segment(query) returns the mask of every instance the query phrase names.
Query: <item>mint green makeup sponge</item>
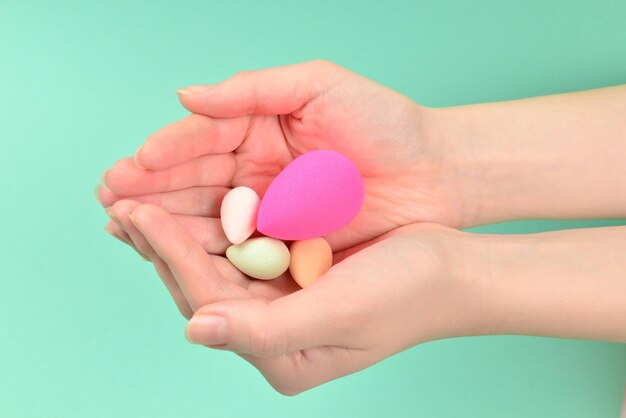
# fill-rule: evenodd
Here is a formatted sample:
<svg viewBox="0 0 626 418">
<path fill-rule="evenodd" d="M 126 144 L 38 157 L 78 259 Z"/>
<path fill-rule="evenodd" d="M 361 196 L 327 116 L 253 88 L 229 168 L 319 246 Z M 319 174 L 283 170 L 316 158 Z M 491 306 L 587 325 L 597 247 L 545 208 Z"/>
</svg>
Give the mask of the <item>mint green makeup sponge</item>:
<svg viewBox="0 0 626 418">
<path fill-rule="evenodd" d="M 290 254 L 286 245 L 282 241 L 272 238 L 266 237 L 250 238 L 243 243 L 228 247 L 226 251 L 226 256 L 234 266 L 247 275 L 257 279 L 269 280 L 278 277 L 288 269 L 290 261 Z"/>
</svg>

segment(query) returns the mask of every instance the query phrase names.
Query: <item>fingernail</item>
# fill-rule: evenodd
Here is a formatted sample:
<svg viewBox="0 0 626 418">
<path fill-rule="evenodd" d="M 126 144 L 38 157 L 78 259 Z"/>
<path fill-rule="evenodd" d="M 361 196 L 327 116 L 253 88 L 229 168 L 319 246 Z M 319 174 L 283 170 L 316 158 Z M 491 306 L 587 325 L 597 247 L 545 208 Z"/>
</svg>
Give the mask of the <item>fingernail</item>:
<svg viewBox="0 0 626 418">
<path fill-rule="evenodd" d="M 140 164 L 138 160 L 138 156 L 142 149 L 143 149 L 144 145 L 142 145 L 136 152 L 134 155 L 133 159 L 136 166 L 137 166 L 140 168 L 145 169 L 145 167 L 144 167 Z"/>
<path fill-rule="evenodd" d="M 112 237 L 124 243 L 125 244 L 129 245 L 129 243 L 117 235 L 111 232 L 107 231 Z"/>
<path fill-rule="evenodd" d="M 110 206 L 106 210 L 107 215 L 110 216 L 111 220 L 121 229 L 126 232 L 127 232 L 126 228 L 118 218 L 113 213 Z"/>
<path fill-rule="evenodd" d="M 209 345 L 215 345 L 226 344 L 228 337 L 228 331 L 226 319 L 220 316 L 211 315 L 213 316 L 199 315 L 191 318 L 185 330 L 185 335 L 189 343 Z"/>
<path fill-rule="evenodd" d="M 104 227 L 104 229 L 106 232 L 119 239 L 120 238 L 116 236 L 114 232 L 111 228 L 109 224 L 107 223 Z"/>
<path fill-rule="evenodd" d="M 135 247 L 134 243 L 130 242 L 123 237 L 120 236 L 114 231 L 110 228 L 109 223 L 104 226 L 105 231 L 111 235 L 111 236 L 128 245 L 135 250 L 136 253 L 141 257 L 143 261 L 150 262 L 151 262 L 151 259 L 146 255 L 140 251 Z"/>
<path fill-rule="evenodd" d="M 204 94 L 209 92 L 214 89 L 215 85 L 198 85 L 194 86 L 191 86 L 176 90 L 176 93 L 183 95 L 189 95 Z"/>
<path fill-rule="evenodd" d="M 118 235 L 110 228 L 108 224 L 104 226 L 104 228 L 107 233 L 108 233 L 113 237 L 126 244 L 130 245 L 130 243 Z"/>
<path fill-rule="evenodd" d="M 110 169 L 106 169 L 101 175 L 101 179 L 100 177 L 102 187 L 103 187 L 110 191 L 110 189 L 107 185 L 106 182 L 106 177 Z"/>
<path fill-rule="evenodd" d="M 99 191 L 100 191 L 101 186 L 99 185 L 97 185 L 94 190 L 94 196 L 97 202 L 100 203 Z"/>
</svg>

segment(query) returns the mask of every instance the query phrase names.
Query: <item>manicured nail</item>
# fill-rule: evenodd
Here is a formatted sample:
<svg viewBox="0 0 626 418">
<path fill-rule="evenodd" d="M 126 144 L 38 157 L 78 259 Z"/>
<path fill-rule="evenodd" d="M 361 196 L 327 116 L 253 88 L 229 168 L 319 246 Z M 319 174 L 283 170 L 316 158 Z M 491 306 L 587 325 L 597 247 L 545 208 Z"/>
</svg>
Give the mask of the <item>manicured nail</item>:
<svg viewBox="0 0 626 418">
<path fill-rule="evenodd" d="M 226 344 L 228 337 L 228 331 L 226 319 L 220 316 L 214 316 L 199 315 L 191 318 L 185 330 L 185 336 L 190 343 L 208 345 L 217 345 Z"/>
<path fill-rule="evenodd" d="M 102 187 L 103 187 L 110 191 L 110 189 L 107 185 L 106 182 L 106 177 L 110 169 L 106 169 L 101 175 L 101 179 L 100 177 Z"/>
<path fill-rule="evenodd" d="M 195 86 L 191 86 L 180 89 L 179 89 L 175 92 L 182 95 L 189 95 L 204 94 L 209 92 L 215 88 L 215 85 L 197 85 Z"/>
</svg>

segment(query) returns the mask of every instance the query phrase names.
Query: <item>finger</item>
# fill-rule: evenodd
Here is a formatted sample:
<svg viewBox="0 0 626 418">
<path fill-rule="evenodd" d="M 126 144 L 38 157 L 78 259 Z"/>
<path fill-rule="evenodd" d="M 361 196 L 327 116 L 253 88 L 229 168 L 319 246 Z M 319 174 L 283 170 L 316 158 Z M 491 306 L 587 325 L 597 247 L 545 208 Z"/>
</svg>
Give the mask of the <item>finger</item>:
<svg viewBox="0 0 626 418">
<path fill-rule="evenodd" d="M 139 250 L 129 235 L 124 228 L 121 222 L 114 216 L 113 217 L 109 207 L 107 210 L 107 214 L 111 217 L 111 221 L 105 226 L 105 230 L 111 230 L 115 232 L 114 236 L 131 247 L 144 261 L 151 261 L 146 254 Z"/>
<path fill-rule="evenodd" d="M 132 242 L 129 237 L 127 233 L 121 228 L 111 219 L 104 227 L 105 231 L 117 239 L 123 242 L 128 245 L 132 246 Z"/>
<path fill-rule="evenodd" d="M 289 114 L 299 109 L 337 84 L 347 71 L 341 67 L 325 61 L 311 61 L 303 63 L 254 71 L 241 72 L 222 82 L 214 85 L 202 85 L 186 87 L 178 91 L 181 104 L 192 112 L 219 118 L 228 118 L 256 114 Z"/>
<path fill-rule="evenodd" d="M 183 213 L 188 211 L 187 215 L 172 213 L 175 220 L 185 227 L 198 243 L 210 254 L 223 255 L 231 244 L 226 237 L 219 218 L 209 216 L 219 216 L 219 209 L 224 194 L 230 189 L 224 188 L 209 188 L 194 188 L 159 194 L 133 196 L 131 200 L 143 203 L 151 203 L 163 207 L 167 212 L 177 211 Z M 119 201 L 130 199 L 115 195 L 102 188 L 100 194 L 108 197 L 102 197 L 104 206 L 111 207 Z M 128 237 L 125 231 L 117 229 Z M 197 205 L 201 208 L 193 208 Z"/>
<path fill-rule="evenodd" d="M 176 166 L 162 170 L 154 171 L 142 169 L 135 164 L 132 158 L 124 158 L 115 163 L 113 167 L 104 173 L 102 177 L 102 185 L 118 196 L 133 196 L 177 190 L 197 186 L 218 186 L 229 187 L 236 168 L 235 154 L 227 153 L 203 156 Z"/>
<path fill-rule="evenodd" d="M 141 203 L 131 200 L 124 199 L 118 201 L 106 210 L 111 219 L 115 222 L 126 232 L 136 249 L 147 257 L 151 259 L 158 256 L 150 245 L 132 223 L 128 218 L 128 213 L 141 204 Z"/>
<path fill-rule="evenodd" d="M 268 358 L 309 348 L 332 345 L 339 345 L 360 328 L 355 321 L 354 307 L 349 303 L 350 297 L 344 286 L 326 286 L 318 285 L 306 288 L 270 302 L 258 299 L 244 299 L 223 301 L 210 304 L 198 309 L 188 324 L 186 335 L 191 342 L 207 345 L 224 345 L 227 349 L 261 358 Z M 333 279 L 324 281 L 327 285 Z"/>
<path fill-rule="evenodd" d="M 226 237 L 221 223 L 221 219 L 217 218 L 210 218 L 194 216 L 178 215 L 172 215 L 175 220 L 189 232 L 196 242 L 198 242 L 205 251 L 210 254 L 220 255 L 224 255 L 227 249 L 231 244 Z"/>
<path fill-rule="evenodd" d="M 130 200 L 120 200 L 107 211 L 114 221 L 122 227 L 130 238 L 135 248 L 142 253 L 152 261 L 163 283 L 170 294 L 179 310 L 184 317 L 189 318 L 193 312 L 179 286 L 166 263 L 156 254 L 149 244 L 128 218 L 128 212 L 141 204 Z"/>
<path fill-rule="evenodd" d="M 179 214 L 200 216 L 207 217 L 220 217 L 220 212 L 221 204 L 224 197 L 231 189 L 225 187 L 215 186 L 209 186 L 207 187 L 193 187 L 185 189 L 159 193 L 155 193 L 133 196 L 118 196 L 110 192 L 101 193 L 101 202 L 106 207 L 113 205 L 116 201 L 124 199 L 129 199 L 143 203 L 150 203 L 161 207 L 171 214 Z"/>
<path fill-rule="evenodd" d="M 196 158 L 204 155 L 228 153 L 234 151 L 242 142 L 249 127 L 250 117 L 226 119 L 214 119 L 204 115 L 192 114 L 181 120 L 173 123 L 159 130 L 150 136 L 136 153 L 134 158 L 137 165 L 150 170 L 162 170 Z"/>
<path fill-rule="evenodd" d="M 147 255 L 145 257 L 153 262 L 158 273 L 182 314 L 189 319 L 190 308 L 175 278 L 166 263 L 163 261 L 129 219 L 128 214 L 141 203 L 129 200 L 121 200 L 112 206 L 109 211 L 115 221 L 122 225 L 134 248 L 141 248 L 142 252 Z M 245 288 L 249 287 L 250 281 L 245 275 L 235 268 L 232 265 L 228 260 L 222 257 L 215 257 L 214 262 L 219 272 L 234 283 Z M 202 222 L 205 218 L 188 217 Z M 223 248 L 230 244 L 222 244 Z M 227 241 L 224 235 L 223 241 Z M 216 218 L 212 220 L 219 222 Z"/>
<path fill-rule="evenodd" d="M 193 235 L 196 234 L 202 239 L 205 246 L 217 253 L 224 253 L 227 247 L 231 245 L 222 231 L 221 238 L 212 239 L 211 236 L 218 236 L 218 230 L 221 230 L 219 219 L 209 218 L 201 218 L 193 216 L 176 215 L 172 217 Z M 109 209 L 115 220 L 121 224 L 128 232 L 127 236 L 130 236 L 131 245 L 137 245 L 150 256 L 150 259 L 160 258 L 159 256 L 141 233 L 129 219 L 128 214 L 137 207 L 141 203 L 129 200 L 121 200 Z M 247 276 L 237 269 L 224 257 L 213 257 L 212 259 L 218 271 L 225 277 L 232 282 L 246 289 L 250 286 L 251 281 Z M 200 242 L 195 236 L 196 241 Z"/>
<path fill-rule="evenodd" d="M 182 316 L 188 319 L 193 315 L 193 311 L 183 294 L 168 266 L 160 257 L 153 257 L 152 260 L 154 266 L 163 283 L 170 294 Z"/>
<path fill-rule="evenodd" d="M 219 218 L 208 218 L 195 216 L 177 215 L 172 215 L 173 218 L 186 229 L 192 236 L 204 249 L 208 254 L 224 255 L 227 249 L 231 244 L 225 235 Z"/>
<path fill-rule="evenodd" d="M 103 207 L 107 207 L 112 205 L 115 201 L 120 199 L 120 197 L 116 195 L 108 189 L 99 184 L 96 188 L 95 193 L 96 197 Z"/>
<path fill-rule="evenodd" d="M 249 293 L 243 288 L 229 281 L 217 268 L 213 256 L 208 255 L 204 250 L 185 228 L 176 221 L 172 216 L 162 209 L 156 206 L 148 204 L 141 204 L 129 213 L 129 218 L 155 251 L 168 265 L 192 309 L 196 309 L 208 303 L 226 299 L 248 297 Z"/>
</svg>

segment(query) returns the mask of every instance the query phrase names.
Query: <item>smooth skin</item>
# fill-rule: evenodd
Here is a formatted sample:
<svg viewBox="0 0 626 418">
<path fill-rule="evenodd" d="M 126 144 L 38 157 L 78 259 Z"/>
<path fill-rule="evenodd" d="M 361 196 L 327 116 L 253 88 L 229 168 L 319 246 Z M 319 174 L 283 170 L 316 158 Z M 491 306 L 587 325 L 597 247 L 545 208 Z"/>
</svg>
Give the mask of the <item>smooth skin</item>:
<svg viewBox="0 0 626 418">
<path fill-rule="evenodd" d="M 187 339 L 210 347 L 234 351 L 256 367 L 276 390 L 287 395 L 293 395 L 328 381 L 364 368 L 398 352 L 425 341 L 463 334 L 469 329 L 477 328 L 476 319 L 486 317 L 478 312 L 471 314 L 465 298 L 469 293 L 456 279 L 457 275 L 445 261 L 450 247 L 441 243 L 449 237 L 452 243 L 459 238 L 459 231 L 433 224 L 423 223 L 398 228 L 362 246 L 334 253 L 335 265 L 316 283 L 304 289 L 297 287 L 288 273 L 272 281 L 247 279 L 231 265 L 220 265 L 220 256 L 207 254 L 192 236 L 163 209 L 149 204 L 138 204 L 127 218 L 151 247 L 150 256 L 166 262 L 195 313 L 187 328 Z"/>
<path fill-rule="evenodd" d="M 333 64 L 319 61 L 244 73 L 213 86 L 193 86 L 179 91 L 180 102 L 194 114 L 151 135 L 134 157 L 122 160 L 104 175 L 98 197 L 113 220 L 105 228 L 152 261 L 184 316 L 190 319 L 186 334 L 191 341 L 236 352 L 256 366 L 279 392 L 291 395 L 370 365 L 390 355 L 424 341 L 463 335 L 511 333 L 625 341 L 626 262 L 622 262 L 626 237 L 623 227 L 514 236 L 475 235 L 451 229 L 513 219 L 621 216 L 626 215 L 625 165 L 621 156 L 626 155 L 626 88 L 622 87 L 502 103 L 431 109 L 416 104 L 403 96 Z M 260 282 L 246 278 L 221 256 L 228 245 L 219 224 L 219 204 L 228 188 L 247 184 L 262 195 L 270 180 L 296 155 L 316 148 L 332 148 L 344 153 L 363 171 L 366 187 L 365 208 L 349 226 L 328 236 L 336 263 L 320 281 L 301 291 L 287 274 L 273 282 Z M 319 305 L 333 308 L 320 313 Z"/>
<path fill-rule="evenodd" d="M 219 256 L 207 254 L 187 230 L 165 211 L 157 206 L 134 202 L 126 213 L 135 237 L 145 241 L 145 249 L 156 263 L 166 263 L 194 312 L 185 332 L 190 342 L 235 352 L 255 366 L 275 389 L 286 395 L 294 395 L 328 381 L 365 368 L 389 356 L 426 341 L 461 336 L 495 334 L 520 334 L 626 342 L 626 264 L 622 261 L 626 246 L 626 226 L 505 236 L 469 234 L 436 224 L 421 223 L 400 227 L 371 241 L 334 254 L 334 266 L 314 284 L 300 290 L 287 273 L 272 282 L 248 279 Z"/>
<path fill-rule="evenodd" d="M 359 168 L 364 179 L 365 199 L 361 211 L 349 226 L 326 236 L 333 250 L 338 251 L 371 239 L 400 226 L 420 221 L 431 221 L 455 227 L 465 226 L 457 187 L 445 180 L 453 175 L 440 157 L 435 155 L 422 119 L 425 115 L 424 109 L 403 95 L 329 62 L 316 61 L 279 68 L 243 72 L 217 85 L 188 87 L 179 91 L 180 102 L 193 114 L 162 129 L 150 136 L 134 157 L 120 160 L 103 175 L 99 198 L 106 207 L 123 197 L 147 203 L 156 203 L 172 213 L 191 216 L 183 221 L 202 243 L 207 229 L 213 232 L 219 224 L 219 203 L 230 187 L 249 186 L 262 196 L 274 177 L 297 156 L 314 149 L 333 149 L 346 155 Z M 210 252 L 222 253 L 228 244 L 222 235 L 216 237 L 220 244 L 206 249 Z"/>
</svg>

